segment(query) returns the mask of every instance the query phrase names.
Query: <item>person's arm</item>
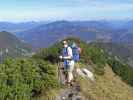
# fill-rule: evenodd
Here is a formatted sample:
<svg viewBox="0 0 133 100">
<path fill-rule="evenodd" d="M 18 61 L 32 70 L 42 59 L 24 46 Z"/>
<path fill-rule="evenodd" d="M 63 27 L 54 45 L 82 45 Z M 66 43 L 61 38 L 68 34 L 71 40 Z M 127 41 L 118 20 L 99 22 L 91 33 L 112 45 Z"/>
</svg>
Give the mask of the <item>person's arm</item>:
<svg viewBox="0 0 133 100">
<path fill-rule="evenodd" d="M 72 49 L 69 47 L 67 48 L 68 56 L 63 57 L 63 59 L 72 59 L 73 55 L 72 53 Z"/>
</svg>

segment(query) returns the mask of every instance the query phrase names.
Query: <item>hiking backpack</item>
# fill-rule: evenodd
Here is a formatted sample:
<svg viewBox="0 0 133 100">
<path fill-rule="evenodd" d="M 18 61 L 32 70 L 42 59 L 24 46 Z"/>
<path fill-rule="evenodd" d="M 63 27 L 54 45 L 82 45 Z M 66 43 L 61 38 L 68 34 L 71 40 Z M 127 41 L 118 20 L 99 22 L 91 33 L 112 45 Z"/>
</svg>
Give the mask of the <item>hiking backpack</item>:
<svg viewBox="0 0 133 100">
<path fill-rule="evenodd" d="M 77 62 L 80 60 L 80 48 L 78 47 L 70 47 L 72 48 L 73 58 L 74 61 Z"/>
<path fill-rule="evenodd" d="M 72 50 L 73 56 L 72 60 L 75 60 L 73 61 L 78 62 L 80 59 L 81 48 L 76 46 L 76 47 L 69 46 Z M 68 49 L 67 51 L 68 48 L 69 47 L 63 49 L 63 54 L 64 56 L 68 56 Z"/>
</svg>

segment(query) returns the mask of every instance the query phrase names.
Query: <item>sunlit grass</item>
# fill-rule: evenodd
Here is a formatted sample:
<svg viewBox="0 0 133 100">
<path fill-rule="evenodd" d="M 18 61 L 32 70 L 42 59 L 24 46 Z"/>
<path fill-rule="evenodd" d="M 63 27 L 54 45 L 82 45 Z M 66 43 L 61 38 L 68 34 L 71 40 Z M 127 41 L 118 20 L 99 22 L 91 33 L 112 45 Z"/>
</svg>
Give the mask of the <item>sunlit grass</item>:
<svg viewBox="0 0 133 100">
<path fill-rule="evenodd" d="M 97 82 L 93 83 L 83 78 L 78 78 L 78 82 L 79 82 L 81 86 L 81 90 L 84 95 L 86 96 L 86 100 L 132 100 L 133 98 L 133 88 L 128 85 L 122 81 L 119 77 L 115 75 L 109 66 L 106 66 L 105 69 L 105 74 L 102 76 L 100 76 L 96 75 L 96 81 Z"/>
</svg>

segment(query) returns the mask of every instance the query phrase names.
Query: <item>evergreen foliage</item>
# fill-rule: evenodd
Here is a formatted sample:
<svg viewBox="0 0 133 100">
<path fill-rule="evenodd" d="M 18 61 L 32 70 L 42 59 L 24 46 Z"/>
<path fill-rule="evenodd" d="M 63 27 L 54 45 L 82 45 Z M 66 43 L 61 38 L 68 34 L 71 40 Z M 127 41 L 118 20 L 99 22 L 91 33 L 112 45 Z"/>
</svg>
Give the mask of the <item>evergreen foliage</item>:
<svg viewBox="0 0 133 100">
<path fill-rule="evenodd" d="M 58 81 L 56 75 L 57 77 L 56 66 L 44 61 L 40 59 L 17 59 L 19 60 L 11 59 L 7 59 L 4 64 L 1 64 L 0 67 L 0 100 L 29 100 L 36 96 L 38 93 L 38 95 L 42 93 L 41 92 L 47 91 L 50 89 L 57 88 L 58 86 Z"/>
</svg>

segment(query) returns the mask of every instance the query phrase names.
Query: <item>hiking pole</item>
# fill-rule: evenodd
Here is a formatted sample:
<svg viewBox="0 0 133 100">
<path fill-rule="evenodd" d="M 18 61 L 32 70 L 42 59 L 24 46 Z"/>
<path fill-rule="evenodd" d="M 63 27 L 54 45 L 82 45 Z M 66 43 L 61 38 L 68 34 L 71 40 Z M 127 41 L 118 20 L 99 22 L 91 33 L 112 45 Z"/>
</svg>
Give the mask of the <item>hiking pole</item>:
<svg viewBox="0 0 133 100">
<path fill-rule="evenodd" d="M 57 65 L 58 67 L 57 71 L 58 69 L 58 79 L 61 85 L 61 83 L 60 72 L 60 61 L 58 59 L 58 65 Z"/>
<path fill-rule="evenodd" d="M 62 69 L 62 65 L 61 60 L 58 60 L 58 78 L 61 85 L 63 84 L 63 78 Z"/>
<path fill-rule="evenodd" d="M 65 79 L 63 66 L 61 62 L 58 62 L 58 75 L 61 86 L 62 84 L 65 85 Z"/>
</svg>

